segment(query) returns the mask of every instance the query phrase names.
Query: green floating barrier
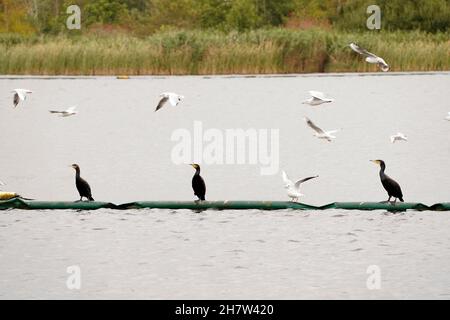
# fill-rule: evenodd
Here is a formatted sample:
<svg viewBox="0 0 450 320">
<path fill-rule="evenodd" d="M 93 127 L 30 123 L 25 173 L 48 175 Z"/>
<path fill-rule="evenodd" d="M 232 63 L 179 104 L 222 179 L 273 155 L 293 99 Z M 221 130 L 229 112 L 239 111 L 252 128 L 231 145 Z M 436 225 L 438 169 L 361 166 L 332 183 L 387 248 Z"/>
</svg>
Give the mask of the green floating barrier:
<svg viewBox="0 0 450 320">
<path fill-rule="evenodd" d="M 429 206 L 419 203 L 406 203 L 398 202 L 395 204 L 379 202 L 336 202 L 321 206 L 314 206 L 301 203 L 278 201 L 205 201 L 201 202 L 185 201 L 148 201 L 134 202 L 117 205 L 109 202 L 99 202 L 95 201 L 89 202 L 65 202 L 24 200 L 20 198 L 16 198 L 4 201 L 0 201 L 0 210 L 15 209 L 38 210 L 95 210 L 103 208 L 120 210 L 149 208 L 154 209 L 171 209 L 175 210 L 179 209 L 198 210 L 274 210 L 290 209 L 299 210 L 321 210 L 332 209 L 355 210 L 376 210 L 399 211 L 413 210 L 424 211 L 450 211 L 450 202 L 444 203 L 440 203 Z"/>
</svg>

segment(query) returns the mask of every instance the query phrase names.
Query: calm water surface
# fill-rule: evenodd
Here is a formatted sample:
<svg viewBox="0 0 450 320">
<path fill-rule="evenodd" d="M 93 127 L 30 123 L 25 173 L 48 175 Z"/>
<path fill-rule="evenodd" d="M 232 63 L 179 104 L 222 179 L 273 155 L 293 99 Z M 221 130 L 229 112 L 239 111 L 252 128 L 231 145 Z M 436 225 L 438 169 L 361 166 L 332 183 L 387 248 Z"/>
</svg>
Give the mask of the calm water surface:
<svg viewBox="0 0 450 320">
<path fill-rule="evenodd" d="M 190 182 L 193 171 L 191 167 L 174 164 L 170 156 L 174 145 L 171 136 L 176 129 L 193 130 L 194 121 L 201 121 L 204 129 L 279 129 L 279 166 L 293 178 L 316 174 L 321 177 L 304 185 L 302 202 L 321 204 L 336 201 L 378 201 L 387 198 L 379 182 L 377 167 L 369 159 L 385 159 L 388 173 L 401 183 L 406 201 L 431 204 L 450 200 L 450 122 L 442 120 L 450 109 L 450 74 L 390 74 L 263 77 L 149 77 L 126 80 L 112 78 L 64 79 L 0 78 L 0 128 L 1 136 L 0 179 L 8 184 L 4 188 L 41 200 L 74 200 L 78 198 L 74 185 L 72 163 L 78 163 L 97 200 L 118 203 L 137 200 L 193 200 Z M 207 211 L 200 213 L 188 211 L 149 210 L 75 212 L 71 211 L 32 211 L 11 210 L 0 212 L 0 298 L 193 298 L 308 298 L 429 298 L 448 299 L 450 294 L 450 217 L 448 213 L 424 212 L 401 213 L 345 211 Z M 209 200 L 286 200 L 279 173 L 262 177 L 259 165 L 229 165 L 210 164 L 202 166 Z M 302 119 L 305 115 L 326 129 L 342 129 L 332 143 L 316 140 Z M 153 112 L 162 91 L 175 91 L 187 96 L 181 106 Z M 324 91 L 336 99 L 335 103 L 315 108 L 300 104 L 309 90 Z M 82 285 L 80 290 L 67 290 L 67 266 L 80 266 Z M 22 105 L 13 110 L 10 89 L 27 88 L 35 91 Z M 369 291 L 366 284 L 370 264 L 381 269 L 381 289 Z M 78 104 L 79 115 L 69 118 L 52 117 L 48 109 L 64 109 Z M 409 136 L 409 142 L 391 144 L 388 137 L 399 130 Z"/>
</svg>

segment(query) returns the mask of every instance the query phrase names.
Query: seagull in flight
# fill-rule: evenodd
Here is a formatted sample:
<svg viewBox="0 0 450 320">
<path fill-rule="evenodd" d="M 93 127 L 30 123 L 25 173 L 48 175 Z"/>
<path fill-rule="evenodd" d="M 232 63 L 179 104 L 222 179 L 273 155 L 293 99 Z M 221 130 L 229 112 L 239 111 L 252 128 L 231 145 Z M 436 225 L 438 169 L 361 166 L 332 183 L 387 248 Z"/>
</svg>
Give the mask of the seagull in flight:
<svg viewBox="0 0 450 320">
<path fill-rule="evenodd" d="M 169 102 L 173 107 L 177 106 L 179 102 L 183 99 L 184 99 L 184 96 L 175 93 L 169 92 L 164 92 L 166 93 L 161 93 L 160 96 L 161 98 L 156 108 L 155 112 L 162 108 L 166 103 L 167 102 Z"/>
<path fill-rule="evenodd" d="M 350 43 L 350 48 L 354 51 L 361 55 L 366 56 L 365 61 L 369 63 L 376 64 L 380 67 L 382 71 L 386 72 L 390 69 L 389 65 L 385 62 L 385 60 L 372 53 L 369 52 L 365 49 L 361 47 L 354 43 Z"/>
<path fill-rule="evenodd" d="M 77 111 L 76 110 L 76 106 L 73 106 L 63 111 L 58 111 L 52 110 L 48 111 L 53 114 L 57 114 L 61 117 L 67 117 L 75 115 L 79 112 Z"/>
<path fill-rule="evenodd" d="M 5 186 L 6 184 L 2 181 L 0 179 L 0 186 Z"/>
<path fill-rule="evenodd" d="M 315 91 L 309 91 L 309 93 L 311 96 L 310 98 L 302 102 L 303 104 L 307 104 L 312 106 L 316 106 L 325 103 L 330 103 L 334 101 L 334 99 L 328 98 L 325 96 L 323 92 Z"/>
<path fill-rule="evenodd" d="M 449 121 L 450 121 L 450 113 L 449 111 L 445 119 Z"/>
<path fill-rule="evenodd" d="M 294 183 L 290 180 L 285 171 L 282 171 L 282 176 L 284 184 L 284 189 L 285 187 L 288 197 L 292 199 L 290 200 L 293 202 L 297 202 L 299 198 L 303 196 L 303 195 L 300 191 L 300 186 L 302 183 L 307 181 L 318 177 L 318 175 L 309 177 L 302 179 L 299 180 Z"/>
<path fill-rule="evenodd" d="M 14 106 L 16 108 L 20 101 L 22 101 L 26 100 L 27 94 L 32 93 L 32 91 L 31 90 L 23 89 L 15 89 L 12 91 L 14 94 L 13 100 Z"/>
<path fill-rule="evenodd" d="M 391 143 L 395 143 L 397 141 L 408 141 L 407 136 L 400 132 L 399 132 L 395 135 L 393 135 L 390 137 Z"/>
<path fill-rule="evenodd" d="M 320 128 L 313 123 L 309 118 L 305 117 L 305 122 L 306 120 L 307 125 L 315 131 L 314 136 L 315 136 L 320 139 L 325 139 L 330 142 L 334 139 L 337 138 L 332 134 L 337 132 L 340 130 L 333 130 L 325 131 Z"/>
</svg>

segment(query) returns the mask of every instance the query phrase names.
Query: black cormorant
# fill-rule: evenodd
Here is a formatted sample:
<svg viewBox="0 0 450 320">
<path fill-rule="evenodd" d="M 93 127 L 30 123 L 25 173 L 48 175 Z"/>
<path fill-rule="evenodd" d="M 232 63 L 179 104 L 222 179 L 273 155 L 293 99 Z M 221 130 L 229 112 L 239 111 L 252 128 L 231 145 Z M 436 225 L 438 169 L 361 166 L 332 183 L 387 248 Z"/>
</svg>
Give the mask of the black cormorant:
<svg viewBox="0 0 450 320">
<path fill-rule="evenodd" d="M 78 165 L 77 164 L 73 164 L 70 166 L 76 170 L 76 187 L 78 191 L 80 196 L 80 200 L 78 201 L 82 201 L 83 197 L 87 198 L 90 201 L 95 201 L 93 197 L 92 196 L 91 189 L 87 181 L 80 177 L 80 169 Z"/>
<path fill-rule="evenodd" d="M 206 188 L 206 187 L 205 183 L 203 179 L 200 175 L 200 166 L 197 164 L 191 164 L 191 165 L 196 171 L 192 179 L 192 187 L 194 191 L 194 193 L 199 199 L 200 200 L 205 200 Z"/>
<path fill-rule="evenodd" d="M 391 197 L 395 197 L 394 203 L 396 202 L 397 198 L 402 202 L 404 202 L 403 197 L 403 196 L 400 185 L 394 180 L 385 174 L 385 170 L 386 166 L 384 161 L 382 160 L 370 160 L 373 162 L 379 165 L 380 165 L 380 171 L 379 173 L 382 185 L 387 192 L 389 197 L 387 201 L 388 202 L 390 202 Z"/>
</svg>

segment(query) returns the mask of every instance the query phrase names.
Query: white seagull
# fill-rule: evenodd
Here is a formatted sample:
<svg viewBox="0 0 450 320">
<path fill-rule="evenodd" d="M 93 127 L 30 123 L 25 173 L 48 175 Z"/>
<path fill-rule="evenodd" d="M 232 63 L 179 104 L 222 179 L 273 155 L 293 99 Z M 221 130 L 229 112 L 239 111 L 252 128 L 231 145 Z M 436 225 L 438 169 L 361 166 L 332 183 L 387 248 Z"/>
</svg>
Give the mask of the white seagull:
<svg viewBox="0 0 450 320">
<path fill-rule="evenodd" d="M 395 135 L 393 135 L 390 137 L 391 143 L 395 143 L 397 141 L 408 141 L 407 136 L 400 132 L 399 132 Z"/>
<path fill-rule="evenodd" d="M 73 106 L 63 111 L 49 110 L 49 112 L 53 114 L 57 114 L 61 117 L 67 117 L 75 115 L 79 112 L 77 111 L 76 110 L 76 106 Z"/>
<path fill-rule="evenodd" d="M 330 103 L 334 101 L 334 99 L 328 98 L 324 95 L 324 93 L 317 91 L 309 91 L 309 93 L 311 96 L 312 97 L 302 102 L 303 104 L 307 104 L 313 106 L 319 105 L 325 103 Z"/>
<path fill-rule="evenodd" d="M 177 106 L 179 102 L 183 99 L 184 99 L 184 96 L 174 93 L 170 92 L 166 92 L 160 94 L 161 99 L 158 104 L 156 108 L 155 112 L 162 108 L 166 103 L 168 101 L 173 107 Z"/>
<path fill-rule="evenodd" d="M 2 181 L 0 179 L 0 186 L 5 186 L 6 184 Z"/>
<path fill-rule="evenodd" d="M 13 102 L 15 107 L 20 103 L 18 102 L 23 101 L 25 100 L 28 93 L 32 93 L 32 91 L 31 90 L 23 89 L 15 89 L 12 91 L 14 94 Z"/>
<path fill-rule="evenodd" d="M 449 121 L 450 121 L 450 113 L 449 111 L 445 119 Z"/>
<path fill-rule="evenodd" d="M 365 61 L 369 63 L 376 64 L 380 67 L 382 71 L 386 72 L 390 69 L 389 65 L 385 62 L 385 60 L 372 53 L 369 52 L 365 49 L 361 47 L 354 43 L 350 43 L 350 45 L 349 45 L 353 51 L 357 52 L 357 53 L 366 57 Z"/>
<path fill-rule="evenodd" d="M 311 179 L 317 178 L 318 176 L 319 175 L 309 177 L 299 180 L 294 183 L 290 180 L 285 171 L 282 171 L 282 176 L 286 191 L 289 198 L 291 198 L 291 201 L 296 202 L 299 198 L 303 196 L 303 195 L 300 191 L 300 187 L 301 183 L 305 182 Z"/>
<path fill-rule="evenodd" d="M 309 118 L 306 117 L 304 118 L 308 126 L 311 128 L 315 131 L 314 136 L 315 136 L 320 139 L 325 139 L 330 142 L 333 141 L 331 140 L 337 138 L 333 135 L 332 134 L 337 132 L 340 130 L 333 130 L 325 131 L 315 125 Z"/>
</svg>

